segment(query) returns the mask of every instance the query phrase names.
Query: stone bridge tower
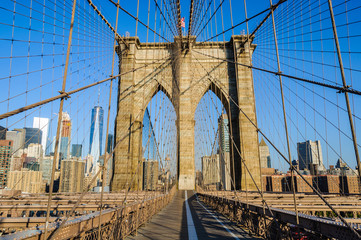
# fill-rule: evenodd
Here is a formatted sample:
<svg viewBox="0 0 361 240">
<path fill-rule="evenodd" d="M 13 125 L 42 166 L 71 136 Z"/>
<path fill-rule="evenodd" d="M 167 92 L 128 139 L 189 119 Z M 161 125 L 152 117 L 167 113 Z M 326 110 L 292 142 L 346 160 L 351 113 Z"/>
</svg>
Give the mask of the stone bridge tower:
<svg viewBox="0 0 361 240">
<path fill-rule="evenodd" d="M 168 96 L 174 107 L 177 115 L 177 145 L 178 183 L 179 189 L 194 189 L 195 185 L 194 132 L 195 121 L 194 114 L 200 100 L 208 90 L 212 90 L 222 102 L 227 112 L 230 122 L 230 129 L 235 145 L 230 142 L 231 150 L 231 159 L 235 161 L 231 165 L 231 174 L 235 179 L 236 189 L 245 189 L 246 185 L 248 190 L 256 190 L 255 186 L 241 161 L 241 155 L 256 182 L 260 184 L 258 141 L 256 129 L 252 125 L 239 110 L 238 105 L 252 121 L 256 122 L 254 91 L 251 69 L 243 66 L 234 64 L 235 61 L 240 63 L 250 65 L 249 58 L 256 45 L 246 44 L 247 36 L 233 36 L 229 42 L 214 42 L 198 43 L 191 37 L 190 46 L 186 46 L 187 39 L 175 38 L 174 43 L 141 43 L 137 37 L 128 37 L 118 43 L 119 66 L 121 74 L 118 89 L 118 105 L 116 121 L 116 131 L 113 175 L 111 185 L 112 191 L 119 191 L 126 188 L 141 189 L 142 183 L 142 123 L 145 109 L 152 98 L 158 91 L 162 91 Z"/>
</svg>

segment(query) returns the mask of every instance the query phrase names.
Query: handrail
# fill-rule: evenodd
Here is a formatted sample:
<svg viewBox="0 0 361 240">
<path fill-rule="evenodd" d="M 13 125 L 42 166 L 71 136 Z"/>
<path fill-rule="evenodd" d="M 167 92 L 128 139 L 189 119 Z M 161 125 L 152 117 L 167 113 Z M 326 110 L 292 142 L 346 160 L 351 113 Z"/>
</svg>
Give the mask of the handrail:
<svg viewBox="0 0 361 240">
<path fill-rule="evenodd" d="M 273 219 L 270 212 L 267 208 L 264 215 L 263 205 L 258 205 L 211 195 L 209 194 L 197 193 L 206 203 L 215 208 L 223 214 L 236 221 L 240 220 L 253 230 L 257 229 L 256 233 L 261 232 L 265 234 L 268 231 L 273 231 L 269 228 L 275 220 L 280 223 L 280 226 L 287 228 L 290 226 L 294 226 L 301 230 L 304 229 L 330 238 L 355 240 L 357 239 L 355 235 L 345 224 L 320 217 L 299 213 L 299 224 L 296 225 L 295 212 L 271 207 L 272 212 L 276 219 Z M 357 232 L 361 233 L 361 228 L 359 228 L 357 224 L 350 224 Z M 259 224 L 263 221 L 269 224 Z M 279 231 L 283 231 L 285 229 L 279 229 Z"/>
<path fill-rule="evenodd" d="M 107 209 L 103 210 L 101 219 L 102 231 L 104 230 L 104 234 L 114 231 L 108 231 L 111 227 L 115 228 L 120 227 L 126 231 L 115 231 L 121 234 L 119 237 L 123 238 L 129 235 L 145 222 L 169 203 L 175 194 L 176 187 L 174 186 L 168 194 L 163 194 L 150 198 L 144 202 L 134 202 L 121 207 Z M 61 233 L 57 234 L 53 239 L 68 239 L 74 237 L 94 234 L 93 229 L 99 228 L 99 211 L 97 211 L 92 213 L 74 218 L 68 221 L 62 229 Z M 25 239 L 30 240 L 41 239 L 45 232 L 44 233 L 45 225 L 40 226 L 4 236 L 0 239 L 8 240 L 13 239 Z M 60 221 L 49 224 L 48 230 L 48 234 L 51 234 L 61 223 Z M 142 218 L 137 220 L 133 216 L 135 213 Z"/>
</svg>

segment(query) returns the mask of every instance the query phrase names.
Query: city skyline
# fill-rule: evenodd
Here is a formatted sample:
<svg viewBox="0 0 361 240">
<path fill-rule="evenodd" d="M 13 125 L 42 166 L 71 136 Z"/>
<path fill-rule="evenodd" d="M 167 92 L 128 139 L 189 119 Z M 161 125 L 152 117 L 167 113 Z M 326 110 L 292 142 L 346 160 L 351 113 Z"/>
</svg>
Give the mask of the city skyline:
<svg viewBox="0 0 361 240">
<path fill-rule="evenodd" d="M 305 87 L 289 80 L 285 80 L 285 90 L 290 94 L 286 94 L 286 108 L 289 116 L 298 116 L 297 121 L 289 121 L 291 152 L 292 159 L 297 158 L 297 143 L 311 139 L 318 139 L 322 142 L 323 148 L 324 163 L 327 167 L 335 163 L 340 156 L 351 166 L 355 167 L 355 158 L 350 140 L 350 135 L 348 121 L 345 111 L 343 98 L 338 99 L 340 95 L 326 89 L 323 96 L 316 95 L 321 88 L 311 89 L 306 86 L 305 93 L 300 90 Z M 284 132 L 279 118 L 281 114 L 278 107 L 274 106 L 279 100 L 278 89 L 273 80 L 268 78 L 265 82 L 259 72 L 254 72 L 254 87 L 257 100 L 256 105 L 259 126 L 283 153 L 287 151 L 281 147 L 285 145 Z M 2 89 L 7 89 L 16 84 L 17 88 L 6 94 L 0 108 L 5 111 L 21 107 L 23 102 L 32 103 L 55 95 L 53 89 L 61 89 L 61 84 L 57 79 L 62 77 L 63 71 L 44 71 L 40 79 L 37 75 L 27 74 L 29 81 L 40 86 L 42 80 L 49 79 L 40 90 L 27 89 L 26 84 L 17 84 L 22 78 L 15 73 L 11 74 L 12 84 L 8 85 L 7 81 L 0 82 Z M 5 121 L 1 121 L 0 125 L 9 128 L 21 128 L 29 124 L 33 116 L 40 116 L 47 117 L 55 123 L 53 113 L 58 110 L 58 104 L 50 104 L 33 113 L 29 113 L 20 117 L 15 116 Z M 107 96 L 107 90 L 102 87 L 89 90 L 87 97 L 83 97 L 76 108 L 66 104 L 65 108 L 74 116 L 78 115 L 84 117 L 90 109 L 100 101 L 95 97 L 99 91 L 101 96 Z M 81 86 L 94 80 L 101 79 L 105 72 L 109 73 L 111 68 L 111 61 L 107 60 L 98 65 L 97 71 L 86 73 L 71 72 L 72 79 L 84 79 L 76 84 Z M 333 79 L 340 80 L 337 70 L 337 64 L 333 62 L 333 57 L 325 56 L 325 64 L 336 65 L 332 72 L 330 68 L 324 69 L 318 68 L 312 69 L 313 73 L 305 76 L 311 78 L 317 76 L 323 79 Z M 284 63 L 282 71 L 287 72 L 294 71 L 301 74 L 311 70 L 309 65 L 299 64 L 303 67 L 298 69 L 288 66 L 294 63 L 281 49 L 282 59 Z M 5 56 L 9 56 L 9 45 L 13 46 L 13 56 L 22 56 L 21 50 L 26 48 L 26 43 L 15 42 L 11 44 L 3 40 L 4 44 L 1 49 Z M 43 57 L 33 60 L 35 66 L 39 66 L 43 58 L 44 69 L 62 65 L 60 59 Z M 314 113 L 312 107 L 322 109 L 328 107 L 327 102 L 323 103 L 325 97 L 334 103 L 338 102 L 337 106 L 341 106 L 340 113 L 336 108 L 331 110 L 326 121 L 323 117 L 324 113 L 320 111 Z M 126 24 L 119 26 L 118 32 L 123 35 L 128 31 L 131 36 L 135 36 L 135 22 L 130 19 L 124 19 Z M 260 8 L 265 9 L 270 6 L 268 2 L 249 2 L 248 11 L 250 15 L 258 13 Z M 253 63 L 257 66 L 266 60 L 267 52 L 264 48 L 258 47 L 254 54 Z M 18 68 L 16 72 L 23 73 L 29 72 L 24 61 L 12 58 L 12 64 Z M 147 40 L 147 31 L 139 31 L 137 34 L 141 41 L 157 42 L 161 40 L 151 34 Z M 110 49 L 107 53 L 112 54 L 113 35 L 109 33 L 102 39 L 102 44 Z M 225 33 L 224 39 L 229 40 L 232 34 L 241 34 L 247 28 L 242 24 L 238 27 Z M 352 99 L 352 110 L 356 127 L 360 125 L 359 110 Z M 189 3 L 185 2 L 181 7 L 186 23 L 189 19 Z M 89 131 L 82 129 L 76 138 L 81 139 L 77 142 L 87 141 Z M 334 51 L 332 41 L 325 41 L 324 47 L 325 52 Z M 52 49 L 44 49 L 50 52 L 63 48 L 62 41 L 55 39 L 56 46 Z M 13 24 L 9 18 L 8 26 L 1 26 L 9 38 L 5 39 L 11 39 L 9 26 Z M 234 17 L 235 22 L 245 19 L 244 12 L 238 12 Z M 13 21 L 19 26 L 30 24 L 24 19 L 18 18 Z M 279 36 L 281 44 L 286 45 L 285 39 L 288 39 L 286 33 L 281 31 Z M 129 2 L 127 7 L 135 13 L 137 7 L 136 2 Z M 109 11 L 109 22 L 115 25 L 115 12 Z M 359 74 L 346 70 L 347 78 L 357 78 Z M 227 15 L 224 20 L 224 26 L 231 26 L 231 17 Z M 270 147 L 272 160 L 280 157 L 274 149 Z M 285 170 L 287 166 L 276 161 L 274 167 Z M 32 51 L 41 53 L 40 45 L 32 45 Z M 106 4 L 100 4 L 104 10 L 112 10 L 113 6 Z M 242 3 L 236 1 L 233 5 L 233 9 L 242 8 Z M 11 63 L 4 61 L 4 75 Z M 4 8 L 12 9 L 12 4 L 4 1 Z M 201 41 L 207 39 L 207 35 L 199 35 L 197 40 Z M 347 36 L 347 31 L 341 27 L 340 32 L 341 36 Z M 304 103 L 304 94 L 310 94 L 309 102 Z M 144 17 L 148 12 L 144 9 L 140 9 L 140 16 Z M 361 47 L 351 41 L 356 53 Z M 82 118 L 80 116 L 77 127 L 83 128 Z M 305 52 L 304 59 L 311 59 L 311 53 Z M 222 41 L 223 35 L 218 35 L 213 41 Z M 357 31 L 356 25 L 349 25 L 349 30 Z M 351 85 L 357 89 L 361 84 L 355 81 Z M 351 62 L 345 57 L 345 65 L 350 68 Z M 351 1 L 347 6 L 352 8 L 358 3 Z M 56 124 L 52 124 L 50 132 L 55 133 Z M 105 106 L 107 101 L 100 97 L 101 105 Z M 41 42 L 40 36 L 33 36 L 35 41 Z M 352 61 L 355 66 L 360 61 L 356 58 Z M 85 103 L 93 106 L 83 110 Z M 338 16 L 336 21 L 343 22 L 342 16 Z M 85 150 L 89 148 L 88 143 L 82 144 Z M 263 91 L 261 86 L 265 86 L 271 91 Z M 18 92 L 26 92 L 30 92 L 17 97 Z M 116 101 L 112 102 L 112 109 L 116 109 Z M 217 23 L 218 30 L 222 29 L 221 22 Z M 360 128 L 356 128 L 356 135 L 360 135 Z M 277 113 L 272 118 L 268 111 Z M 324 18 L 326 13 L 322 13 L 320 17 Z M 293 96 L 292 91 L 300 96 Z M 310 48 L 309 42 L 304 46 Z M 253 28 L 251 20 L 249 28 Z M 83 67 L 87 66 L 88 62 L 85 62 Z M 254 41 L 257 45 L 257 37 Z M 347 41 L 343 37 L 341 41 Z M 113 94 L 113 100 L 117 97 Z M 277 129 L 278 133 L 271 129 Z M 348 44 L 344 43 L 345 49 Z M 150 25 L 154 27 L 155 22 Z M 329 27 L 330 23 L 324 25 Z M 207 103 L 212 106 L 211 102 Z M 299 19 L 295 16 L 295 20 Z"/>
<path fill-rule="evenodd" d="M 42 138 L 45 134 L 43 133 L 41 129 L 46 128 L 48 123 L 44 124 L 43 123 L 41 128 L 35 128 L 25 127 L 22 129 L 14 128 L 13 130 L 9 130 L 5 132 L 5 137 L 7 133 L 7 139 L 11 140 L 12 136 L 8 134 L 20 134 L 23 129 L 25 134 L 27 128 L 28 130 L 28 137 L 25 136 L 24 139 L 23 144 L 16 140 L 13 147 L 14 151 L 13 154 L 20 152 L 15 150 L 27 148 L 24 146 L 34 143 L 40 143 L 43 147 L 43 142 Z M 321 152 L 321 161 L 323 168 L 328 168 L 331 166 L 335 166 L 339 160 L 339 158 L 330 160 L 328 158 L 329 165 L 325 165 L 323 158 L 324 152 L 323 154 L 324 149 L 320 146 Z M 62 146 L 66 146 L 66 152 L 72 153 L 72 145 L 79 145 L 84 146 L 81 144 L 74 144 L 70 143 L 67 137 Z M 49 156 L 52 147 L 54 147 L 55 135 L 52 141 L 47 143 L 46 149 L 49 149 L 47 154 L 43 148 L 43 156 Z M 353 165 L 342 159 L 348 167 L 354 170 L 358 168 L 353 163 Z M 112 142 L 111 139 L 113 138 L 112 134 L 109 134 L 108 148 L 113 146 L 111 146 Z M 35 119 L 48 119 L 44 118 L 34 117 L 33 126 L 35 123 Z M 67 114 L 65 114 L 65 119 L 69 120 L 70 116 Z M 309 150 L 311 154 L 315 155 L 315 150 Z M 302 162 L 307 162 L 304 160 L 301 161 L 301 166 L 305 168 L 306 165 L 302 165 Z M 72 128 L 71 127 L 64 131 L 71 133 L 72 132 L 68 130 Z M 59 147 L 63 144 L 62 143 L 60 138 Z M 318 142 L 321 146 L 321 142 L 318 140 L 313 141 Z M 305 142 L 311 142 L 314 140 L 308 140 Z M 71 146 L 68 151 L 67 146 Z M 81 157 L 84 158 L 83 154 L 81 154 Z M 26 139 L 28 143 L 25 145 Z M 298 160 L 300 158 L 292 158 Z M 30 131 L 33 135 L 29 134 Z M 307 159 L 306 157 L 301 159 Z M 50 136 L 47 137 L 49 140 Z M 221 116 L 225 114 L 221 114 Z M 59 163 L 60 165 L 60 160 Z"/>
<path fill-rule="evenodd" d="M 101 0 L 33 1 L 6 0 L 1 3 L 0 12 L 0 214 L 3 219 L 1 235 L 6 238 L 77 239 L 231 239 L 361 239 L 361 109 L 358 104 L 361 99 L 361 0 L 266 0 L 251 1 L 213 0 L 129 1 Z"/>
</svg>

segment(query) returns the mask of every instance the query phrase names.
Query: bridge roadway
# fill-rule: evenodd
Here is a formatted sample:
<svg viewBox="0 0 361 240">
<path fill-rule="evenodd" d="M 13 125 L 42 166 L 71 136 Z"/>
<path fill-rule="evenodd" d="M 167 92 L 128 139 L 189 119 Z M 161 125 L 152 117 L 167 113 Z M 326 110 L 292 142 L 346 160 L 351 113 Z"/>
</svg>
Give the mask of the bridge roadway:
<svg viewBox="0 0 361 240">
<path fill-rule="evenodd" d="M 187 239 L 191 240 L 202 239 L 257 239 L 259 238 L 252 237 L 244 230 L 217 213 L 206 207 L 202 201 L 198 199 L 193 191 L 178 191 L 171 202 L 160 212 L 151 219 L 150 222 L 138 229 L 137 233 L 136 233 L 126 239 L 133 240 L 158 239 Z"/>
</svg>

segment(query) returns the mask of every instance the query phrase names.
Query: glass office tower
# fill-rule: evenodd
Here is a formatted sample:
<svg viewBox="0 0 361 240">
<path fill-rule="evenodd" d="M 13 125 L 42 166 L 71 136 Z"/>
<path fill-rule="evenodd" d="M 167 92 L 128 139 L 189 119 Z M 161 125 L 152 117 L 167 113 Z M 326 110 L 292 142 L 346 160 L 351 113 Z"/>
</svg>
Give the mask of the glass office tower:
<svg viewBox="0 0 361 240">
<path fill-rule="evenodd" d="M 91 122 L 90 137 L 89 154 L 93 156 L 93 167 L 95 167 L 97 162 L 102 154 L 102 148 L 103 128 L 103 122 L 104 112 L 101 106 L 95 106 L 92 110 Z"/>
</svg>

